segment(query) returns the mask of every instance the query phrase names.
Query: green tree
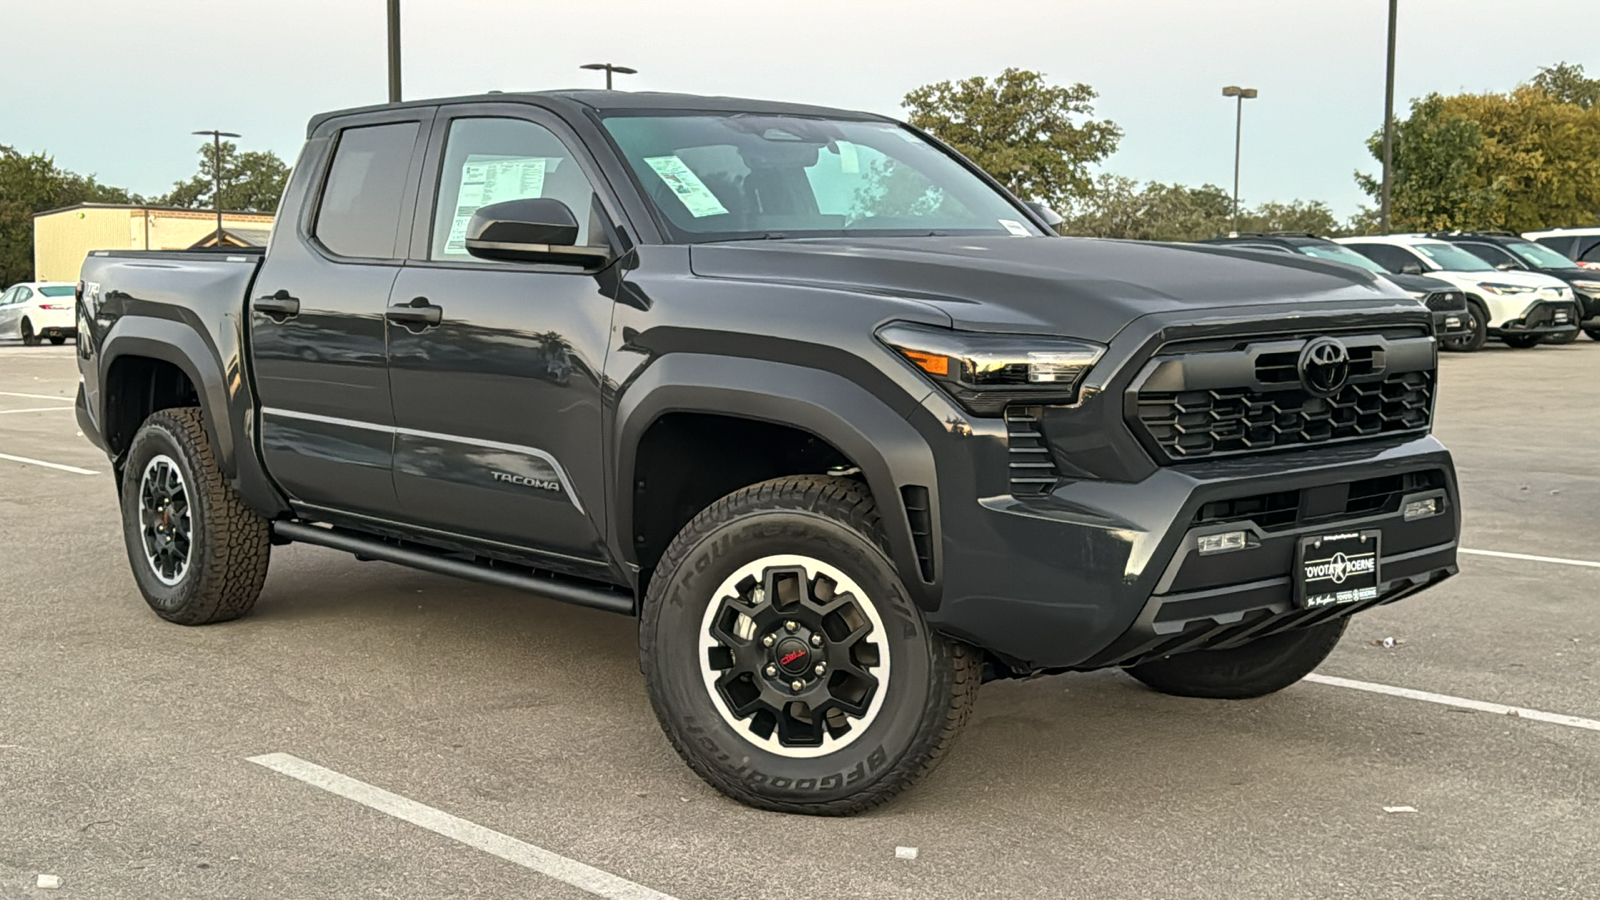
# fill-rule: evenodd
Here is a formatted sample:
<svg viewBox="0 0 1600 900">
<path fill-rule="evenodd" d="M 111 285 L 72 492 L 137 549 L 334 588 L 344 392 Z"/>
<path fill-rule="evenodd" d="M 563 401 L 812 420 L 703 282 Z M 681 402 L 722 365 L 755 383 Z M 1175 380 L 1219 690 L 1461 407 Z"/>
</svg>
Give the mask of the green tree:
<svg viewBox="0 0 1600 900">
<path fill-rule="evenodd" d="M 84 176 L 57 167 L 52 157 L 44 153 L 25 155 L 8 146 L 0 145 L 0 286 L 32 278 L 33 269 L 33 215 L 46 210 L 85 202 L 128 203 L 143 202 L 141 198 L 126 191 L 99 183 L 94 176 Z"/>
<path fill-rule="evenodd" d="M 1057 209 L 1066 209 L 1091 193 L 1090 166 L 1114 152 L 1123 132 L 1113 121 L 1092 119 L 1096 93 L 1088 84 L 1051 85 L 1040 72 L 1008 68 L 993 80 L 980 76 L 922 86 L 907 94 L 903 102 L 910 123 L 929 132 L 952 145 L 1019 197 L 1042 201 Z"/>
<path fill-rule="evenodd" d="M 1230 194 L 1219 186 L 1208 184 L 1198 187 L 1150 182 L 1141 187 L 1135 179 L 1104 173 L 1094 181 L 1092 191 L 1071 208 L 1062 229 L 1063 234 L 1143 240 L 1183 241 L 1200 240 L 1228 232 L 1232 222 L 1232 199 Z"/>
<path fill-rule="evenodd" d="M 1267 202 L 1242 212 L 1239 231 L 1272 232 L 1277 231 L 1302 232 L 1325 236 L 1342 233 L 1341 226 L 1326 203 L 1319 201 L 1305 201 L 1296 200 L 1285 203 Z"/>
<path fill-rule="evenodd" d="M 276 211 L 290 168 L 271 151 L 240 152 L 234 142 L 226 141 L 221 144 L 222 208 L 226 210 L 272 213 Z M 154 201 L 158 205 L 188 208 L 215 208 L 215 147 L 207 141 L 197 150 L 200 160 L 197 174 L 187 180 L 176 182 L 172 191 Z"/>
<path fill-rule="evenodd" d="M 1565 72 L 1546 79 L 1548 86 L 1528 85 L 1506 94 L 1429 95 L 1412 103 L 1409 117 L 1396 123 L 1391 218 L 1395 230 L 1504 229 L 1521 232 L 1538 228 L 1593 224 L 1600 220 L 1600 169 L 1595 152 L 1600 145 L 1600 106 L 1584 105 L 1580 67 L 1562 65 L 1540 73 Z M 1357 183 L 1376 200 L 1382 188 L 1377 177 L 1357 172 Z M 1373 156 L 1381 160 L 1382 140 L 1380 131 L 1367 141 Z"/>
<path fill-rule="evenodd" d="M 1550 67 L 1542 67 L 1532 81 L 1532 86 L 1545 92 L 1558 102 L 1572 104 L 1586 110 L 1600 107 L 1600 79 L 1586 78 L 1583 65 L 1562 62 Z"/>
</svg>

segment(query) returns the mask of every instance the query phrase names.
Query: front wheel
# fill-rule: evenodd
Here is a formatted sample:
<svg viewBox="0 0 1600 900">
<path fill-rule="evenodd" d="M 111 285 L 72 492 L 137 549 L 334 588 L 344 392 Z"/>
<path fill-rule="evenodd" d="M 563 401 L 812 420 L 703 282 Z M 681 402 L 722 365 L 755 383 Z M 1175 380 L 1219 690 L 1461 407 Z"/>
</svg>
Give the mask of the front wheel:
<svg viewBox="0 0 1600 900">
<path fill-rule="evenodd" d="M 135 579 L 149 606 L 159 617 L 178 624 L 195 625 L 226 621 L 244 616 L 253 606 L 265 580 L 270 550 L 268 522 L 247 508 L 219 472 L 198 407 L 161 410 L 148 418 L 133 439 L 123 471 L 121 497 L 125 543 Z"/>
<path fill-rule="evenodd" d="M 1536 346 L 1542 339 L 1540 335 L 1507 335 L 1500 338 L 1506 345 L 1514 349 L 1527 349 Z"/>
<path fill-rule="evenodd" d="M 908 595 L 884 549 L 882 528 L 871 495 L 847 479 L 805 476 L 777 479 L 737 491 L 697 515 L 667 548 L 648 587 L 641 626 L 642 662 L 653 707 L 673 746 L 696 773 L 724 794 L 751 806 L 783 812 L 832 815 L 849 814 L 879 805 L 935 768 L 971 712 L 982 670 L 975 652 L 930 631 Z"/>
<path fill-rule="evenodd" d="M 1449 339 L 1443 343 L 1443 349 L 1460 352 L 1475 352 L 1482 349 L 1487 340 L 1487 314 L 1477 303 L 1469 301 L 1467 308 L 1467 333 L 1461 337 Z"/>
<path fill-rule="evenodd" d="M 1592 339 L 1596 341 L 1600 341 L 1600 326 L 1594 327 L 1585 327 L 1584 332 Z"/>
<path fill-rule="evenodd" d="M 1345 630 L 1347 618 L 1266 636 L 1234 648 L 1183 653 L 1138 664 L 1128 669 L 1129 674 L 1157 691 L 1177 696 L 1213 699 L 1247 699 L 1274 693 L 1299 681 L 1316 668 L 1331 652 Z"/>
</svg>

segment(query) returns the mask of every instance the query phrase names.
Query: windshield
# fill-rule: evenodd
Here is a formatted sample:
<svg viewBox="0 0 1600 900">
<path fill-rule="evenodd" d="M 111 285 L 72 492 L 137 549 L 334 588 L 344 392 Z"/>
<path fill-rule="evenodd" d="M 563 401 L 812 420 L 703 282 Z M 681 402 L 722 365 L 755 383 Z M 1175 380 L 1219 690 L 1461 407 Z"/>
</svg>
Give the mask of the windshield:
<svg viewBox="0 0 1600 900">
<path fill-rule="evenodd" d="M 1524 261 L 1536 268 L 1545 269 L 1567 269 L 1580 268 L 1576 262 L 1558 252 L 1544 246 L 1529 242 L 1511 242 L 1505 246 Z"/>
<path fill-rule="evenodd" d="M 1316 258 L 1335 261 L 1361 267 L 1375 273 L 1388 274 L 1388 270 L 1372 260 L 1343 246 L 1335 244 L 1325 245 L 1300 245 L 1295 248 L 1301 254 Z"/>
<path fill-rule="evenodd" d="M 1043 234 L 1009 199 L 934 145 L 895 123 L 821 119 L 787 115 L 701 114 L 693 115 L 612 115 L 603 121 L 647 196 L 678 241 L 853 235 L 993 234 L 1026 236 Z"/>
<path fill-rule="evenodd" d="M 1471 253 L 1453 245 L 1439 242 L 1409 244 L 1411 249 L 1431 260 L 1443 270 L 1452 271 L 1495 271 L 1494 266 Z"/>
<path fill-rule="evenodd" d="M 75 292 L 75 287 L 67 285 L 59 285 L 55 286 L 44 286 L 37 288 L 37 292 L 47 297 L 59 297 L 72 296 Z"/>
</svg>

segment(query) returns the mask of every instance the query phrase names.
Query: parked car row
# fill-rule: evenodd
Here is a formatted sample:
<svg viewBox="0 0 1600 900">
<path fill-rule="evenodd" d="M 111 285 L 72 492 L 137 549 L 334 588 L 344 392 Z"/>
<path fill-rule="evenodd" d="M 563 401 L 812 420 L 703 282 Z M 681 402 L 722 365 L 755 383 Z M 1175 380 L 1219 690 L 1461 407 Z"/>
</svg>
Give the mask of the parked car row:
<svg viewBox="0 0 1600 900">
<path fill-rule="evenodd" d="M 1571 343 L 1583 332 L 1600 341 L 1600 260 L 1600 239 L 1600 229 L 1564 229 L 1521 236 L 1507 232 L 1444 232 L 1351 237 L 1330 239 L 1307 233 L 1237 233 L 1205 242 L 1335 260 L 1381 273 L 1434 311 L 1436 331 L 1445 349 L 1474 352 L 1492 338 L 1514 348 L 1529 348 L 1541 343 Z M 1580 263 L 1557 248 L 1578 252 L 1587 258 Z"/>
<path fill-rule="evenodd" d="M 61 282 L 24 282 L 12 286 L 0 294 L 0 339 L 20 337 L 25 345 L 33 346 L 47 340 L 58 346 L 76 335 L 76 320 L 74 308 L 75 285 Z"/>
</svg>

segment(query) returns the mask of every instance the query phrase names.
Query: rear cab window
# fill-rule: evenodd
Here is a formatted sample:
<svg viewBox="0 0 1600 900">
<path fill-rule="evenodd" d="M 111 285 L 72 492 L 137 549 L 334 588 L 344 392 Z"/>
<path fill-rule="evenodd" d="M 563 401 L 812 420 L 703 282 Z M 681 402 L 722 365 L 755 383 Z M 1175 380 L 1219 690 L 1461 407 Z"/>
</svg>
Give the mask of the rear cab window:
<svg viewBox="0 0 1600 900">
<path fill-rule="evenodd" d="M 322 191 L 312 232 L 317 241 L 330 252 L 341 257 L 394 259 L 407 178 L 420 125 L 416 121 L 345 128 L 340 134 Z"/>
</svg>

